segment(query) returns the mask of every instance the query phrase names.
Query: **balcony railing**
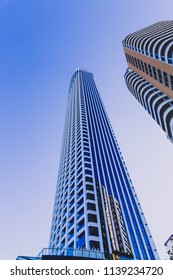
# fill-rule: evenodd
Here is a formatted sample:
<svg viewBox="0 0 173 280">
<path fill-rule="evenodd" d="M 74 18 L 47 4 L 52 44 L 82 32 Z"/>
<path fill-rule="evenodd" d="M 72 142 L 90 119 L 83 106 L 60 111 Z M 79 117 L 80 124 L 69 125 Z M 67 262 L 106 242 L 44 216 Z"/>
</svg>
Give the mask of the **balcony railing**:
<svg viewBox="0 0 173 280">
<path fill-rule="evenodd" d="M 52 256 L 72 256 L 76 257 L 85 258 L 99 259 L 101 260 L 105 259 L 104 253 L 100 251 L 96 250 L 76 249 L 65 249 L 49 248 L 45 248 L 38 254 L 37 258 L 43 258 L 41 257 L 47 255 Z"/>
</svg>

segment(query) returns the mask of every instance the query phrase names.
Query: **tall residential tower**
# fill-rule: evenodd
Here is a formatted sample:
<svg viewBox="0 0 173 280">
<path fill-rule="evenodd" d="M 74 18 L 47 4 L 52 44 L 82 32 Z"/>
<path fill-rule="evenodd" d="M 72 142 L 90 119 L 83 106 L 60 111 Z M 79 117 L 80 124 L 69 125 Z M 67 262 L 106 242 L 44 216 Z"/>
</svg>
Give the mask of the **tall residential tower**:
<svg viewBox="0 0 173 280">
<path fill-rule="evenodd" d="M 62 147 L 56 193 L 53 214 L 49 247 L 46 254 L 68 257 L 75 257 L 99 259 L 119 259 L 123 258 L 146 259 L 159 259 L 158 254 L 142 210 L 113 131 L 104 106 L 94 81 L 92 73 L 78 68 L 73 75 L 70 84 Z"/>
<path fill-rule="evenodd" d="M 123 46 L 127 61 L 128 67 L 125 74 L 125 79 L 128 89 L 166 133 L 169 139 L 173 142 L 173 21 L 161 21 L 129 35 L 123 40 Z"/>
</svg>

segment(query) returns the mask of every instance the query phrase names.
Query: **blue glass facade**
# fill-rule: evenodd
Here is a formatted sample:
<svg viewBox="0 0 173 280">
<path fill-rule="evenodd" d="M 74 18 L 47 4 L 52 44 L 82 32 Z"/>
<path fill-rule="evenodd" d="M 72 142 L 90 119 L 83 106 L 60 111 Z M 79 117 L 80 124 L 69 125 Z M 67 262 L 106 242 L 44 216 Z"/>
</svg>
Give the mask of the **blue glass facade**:
<svg viewBox="0 0 173 280">
<path fill-rule="evenodd" d="M 73 75 L 70 84 L 66 117 L 57 185 L 53 215 L 49 247 L 57 249 L 61 249 L 65 252 L 72 249 L 76 250 L 91 251 L 97 252 L 106 259 L 114 259 L 114 253 L 124 254 L 135 259 L 157 259 L 159 258 L 140 205 L 112 128 L 102 101 L 97 89 L 93 78 L 93 74 L 79 68 Z"/>
</svg>

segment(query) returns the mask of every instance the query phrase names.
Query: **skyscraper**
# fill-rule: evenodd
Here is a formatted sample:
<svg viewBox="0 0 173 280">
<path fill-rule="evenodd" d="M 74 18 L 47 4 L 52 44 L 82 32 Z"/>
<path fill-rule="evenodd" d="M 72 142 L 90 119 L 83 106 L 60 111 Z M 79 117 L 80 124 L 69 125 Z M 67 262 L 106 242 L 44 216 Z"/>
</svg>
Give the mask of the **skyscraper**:
<svg viewBox="0 0 173 280">
<path fill-rule="evenodd" d="M 125 79 L 128 89 L 166 133 L 169 139 L 173 142 L 173 21 L 161 21 L 129 35 L 123 40 L 123 45 L 128 67 L 125 74 Z"/>
<path fill-rule="evenodd" d="M 94 81 L 92 73 L 78 68 L 73 75 L 70 84 L 62 147 L 57 185 L 53 214 L 49 246 L 47 250 L 47 255 L 59 255 L 98 259 L 113 259 L 122 258 L 147 259 L 159 259 L 158 255 L 150 232 L 123 158 L 109 120 L 104 106 Z"/>
</svg>

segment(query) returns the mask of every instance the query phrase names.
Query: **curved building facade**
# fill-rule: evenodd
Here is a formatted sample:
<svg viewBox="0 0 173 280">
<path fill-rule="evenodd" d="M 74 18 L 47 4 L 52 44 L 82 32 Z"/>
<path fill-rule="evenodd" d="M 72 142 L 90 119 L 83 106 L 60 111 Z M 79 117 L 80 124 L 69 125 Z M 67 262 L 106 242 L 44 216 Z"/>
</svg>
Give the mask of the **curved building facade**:
<svg viewBox="0 0 173 280">
<path fill-rule="evenodd" d="M 173 65 L 173 21 L 161 21 L 131 34 L 126 37 L 123 41 L 124 52 L 127 60 L 128 68 L 125 74 L 125 80 L 128 88 L 141 104 L 152 116 L 167 134 L 168 138 L 173 142 Z M 151 87 L 146 94 L 146 86 Z M 146 95 L 149 98 L 146 100 Z"/>
<path fill-rule="evenodd" d="M 158 254 L 134 188 L 107 114 L 99 93 L 96 87 L 92 73 L 78 68 L 73 75 L 70 84 L 65 124 L 59 170 L 55 199 L 49 246 L 49 251 L 56 252 L 53 254 L 99 259 L 121 259 L 125 258 L 142 259 L 159 259 Z"/>
</svg>

